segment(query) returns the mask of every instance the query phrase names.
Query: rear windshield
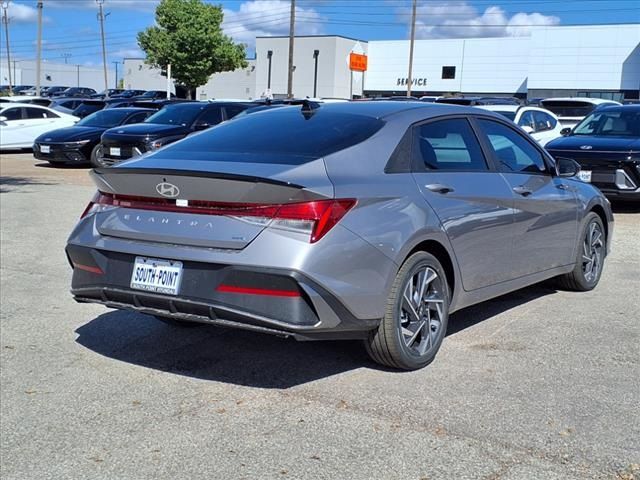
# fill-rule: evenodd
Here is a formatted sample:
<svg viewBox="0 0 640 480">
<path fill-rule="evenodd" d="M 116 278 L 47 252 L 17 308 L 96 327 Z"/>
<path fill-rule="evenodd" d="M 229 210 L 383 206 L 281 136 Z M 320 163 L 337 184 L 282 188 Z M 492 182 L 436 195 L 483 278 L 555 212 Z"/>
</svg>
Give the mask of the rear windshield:
<svg viewBox="0 0 640 480">
<path fill-rule="evenodd" d="M 323 111 L 321 107 L 312 114 L 305 116 L 297 106 L 274 109 L 237 118 L 170 146 L 158 152 L 155 157 L 172 158 L 190 153 L 217 152 L 245 154 L 251 154 L 252 162 L 265 163 L 301 164 L 316 158 L 322 157 L 360 143 L 373 135 L 384 125 L 383 121 L 376 118 L 354 114 Z"/>
<path fill-rule="evenodd" d="M 543 107 L 557 115 L 559 117 L 583 117 L 589 114 L 596 108 L 595 104 L 589 102 L 573 101 L 542 101 L 541 103 Z"/>
</svg>

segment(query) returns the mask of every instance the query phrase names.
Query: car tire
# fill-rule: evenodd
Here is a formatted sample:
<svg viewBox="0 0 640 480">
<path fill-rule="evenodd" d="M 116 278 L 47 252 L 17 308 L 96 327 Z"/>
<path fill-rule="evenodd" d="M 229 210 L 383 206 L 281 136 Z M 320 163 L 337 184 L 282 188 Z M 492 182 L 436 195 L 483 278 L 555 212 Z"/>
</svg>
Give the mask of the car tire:
<svg viewBox="0 0 640 480">
<path fill-rule="evenodd" d="M 557 282 L 560 288 L 575 291 L 588 291 L 593 289 L 598 283 L 601 276 L 605 258 L 606 246 L 606 235 L 603 223 L 600 217 L 595 212 L 590 212 L 586 217 L 580 233 L 575 266 L 573 271 L 557 278 Z"/>
<path fill-rule="evenodd" d="M 199 327 L 205 325 L 204 323 L 195 322 L 183 320 L 178 319 L 170 317 L 165 317 L 157 315 L 153 315 L 153 317 L 162 322 L 168 325 L 175 327 L 186 328 L 190 328 Z"/>
<path fill-rule="evenodd" d="M 440 262 L 432 255 L 426 252 L 416 252 L 406 260 L 396 275 L 387 303 L 385 315 L 377 329 L 371 332 L 364 345 L 369 355 L 375 362 L 393 368 L 405 370 L 414 370 L 422 368 L 432 362 L 445 336 L 447 327 L 450 297 L 446 274 Z M 423 292 L 420 297 L 420 288 Z"/>
<path fill-rule="evenodd" d="M 92 149 L 90 157 L 90 163 L 92 167 L 97 168 L 103 168 L 109 165 L 104 164 L 102 160 L 102 145 L 103 144 L 99 143 Z"/>
</svg>

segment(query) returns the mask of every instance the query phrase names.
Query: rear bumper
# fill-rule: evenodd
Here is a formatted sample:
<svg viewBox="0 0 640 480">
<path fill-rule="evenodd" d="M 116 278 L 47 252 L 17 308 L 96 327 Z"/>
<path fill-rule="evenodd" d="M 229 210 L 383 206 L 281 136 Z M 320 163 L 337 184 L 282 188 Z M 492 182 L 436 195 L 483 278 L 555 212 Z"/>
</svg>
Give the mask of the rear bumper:
<svg viewBox="0 0 640 480">
<path fill-rule="evenodd" d="M 75 300 L 81 303 L 97 303 L 108 307 L 185 320 L 293 337 L 302 340 L 347 339 L 364 338 L 370 330 L 377 327 L 379 319 L 360 319 L 352 315 L 342 302 L 319 284 L 300 272 L 292 270 L 215 264 L 189 261 L 183 263 L 183 275 L 179 295 L 166 295 L 133 289 L 129 286 L 135 255 L 102 250 L 74 245 L 67 245 L 67 254 L 71 264 L 75 265 L 71 291 Z M 278 296 L 245 294 L 217 291 L 220 284 L 248 287 L 255 286 L 298 292 L 295 296 Z"/>
</svg>

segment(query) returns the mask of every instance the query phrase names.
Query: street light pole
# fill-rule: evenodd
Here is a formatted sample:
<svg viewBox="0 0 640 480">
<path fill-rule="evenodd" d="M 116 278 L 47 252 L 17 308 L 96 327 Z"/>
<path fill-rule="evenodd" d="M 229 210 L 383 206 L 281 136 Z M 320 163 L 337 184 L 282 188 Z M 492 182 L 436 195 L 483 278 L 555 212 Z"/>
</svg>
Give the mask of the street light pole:
<svg viewBox="0 0 640 480">
<path fill-rule="evenodd" d="M 268 50 L 267 54 L 268 62 L 268 71 L 267 86 L 267 90 L 269 90 L 270 92 L 271 86 L 271 79 L 272 59 L 273 52 L 272 50 Z"/>
<path fill-rule="evenodd" d="M 39 0 L 37 4 L 38 17 L 37 40 L 37 48 L 36 71 L 36 96 L 40 96 L 41 92 L 41 57 L 42 35 L 42 18 L 43 2 Z"/>
<path fill-rule="evenodd" d="M 80 64 L 76 64 L 77 74 L 77 87 L 81 86 L 80 85 Z"/>
<path fill-rule="evenodd" d="M 107 62 L 106 55 L 105 37 L 104 30 L 104 22 L 105 16 L 103 12 L 103 6 L 104 0 L 95 0 L 99 7 L 98 19 L 100 23 L 101 34 L 102 46 L 103 68 L 104 74 L 104 80 L 105 90 L 109 89 L 108 88 Z"/>
<path fill-rule="evenodd" d="M 414 52 L 415 30 L 416 20 L 417 0 L 413 0 L 412 13 L 412 19 L 410 39 L 410 45 L 409 62 L 407 84 L 407 97 L 411 97 L 412 79 L 413 56 Z"/>
<path fill-rule="evenodd" d="M 288 99 L 293 97 L 293 70 L 294 48 L 294 41 L 295 19 L 295 0 L 291 0 L 290 24 L 289 41 L 288 75 L 287 94 Z"/>
<path fill-rule="evenodd" d="M 8 74 L 9 86 L 9 95 L 11 95 L 13 91 L 13 88 L 11 70 L 10 50 L 9 41 L 9 19 L 7 14 L 7 10 L 9 6 L 9 0 L 2 0 L 3 16 L 3 22 L 5 26 L 6 45 L 7 59 Z"/>
</svg>

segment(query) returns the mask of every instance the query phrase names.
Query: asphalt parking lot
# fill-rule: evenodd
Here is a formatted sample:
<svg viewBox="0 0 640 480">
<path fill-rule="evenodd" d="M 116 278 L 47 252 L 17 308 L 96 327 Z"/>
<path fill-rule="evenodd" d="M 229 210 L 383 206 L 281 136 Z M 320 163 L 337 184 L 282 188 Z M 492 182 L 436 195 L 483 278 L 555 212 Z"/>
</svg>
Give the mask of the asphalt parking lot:
<svg viewBox="0 0 640 480">
<path fill-rule="evenodd" d="M 434 364 L 420 371 L 408 373 L 389 372 L 372 363 L 357 342 L 302 343 L 253 333 L 205 327 L 178 330 L 146 316 L 75 303 L 68 292 L 71 272 L 63 251 L 66 237 L 94 191 L 84 168 L 54 169 L 37 163 L 30 154 L 3 154 L 0 166 L 1 270 L 0 307 L 0 476 L 4 479 L 162 479 L 166 478 L 267 479 L 634 479 L 640 478 L 640 213 L 629 207 L 617 209 L 613 249 L 598 289 L 586 294 L 557 291 L 547 285 L 534 286 L 452 315 L 447 338 Z"/>
</svg>

